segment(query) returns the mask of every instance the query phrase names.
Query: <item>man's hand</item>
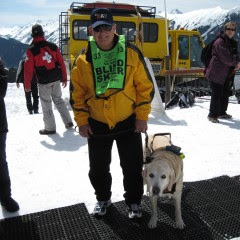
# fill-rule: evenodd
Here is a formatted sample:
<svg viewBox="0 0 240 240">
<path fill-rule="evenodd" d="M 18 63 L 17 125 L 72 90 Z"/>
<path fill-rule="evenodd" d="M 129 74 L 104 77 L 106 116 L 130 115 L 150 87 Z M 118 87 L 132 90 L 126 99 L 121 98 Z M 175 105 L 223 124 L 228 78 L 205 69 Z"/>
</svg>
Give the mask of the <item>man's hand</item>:
<svg viewBox="0 0 240 240">
<path fill-rule="evenodd" d="M 26 89 L 25 87 L 25 92 L 31 92 L 31 89 Z"/>
<path fill-rule="evenodd" d="M 137 120 L 136 118 L 135 125 L 135 132 L 139 133 L 143 132 L 141 133 L 145 133 L 146 132 L 148 128 L 147 121 L 143 120 Z"/>
<path fill-rule="evenodd" d="M 21 87 L 20 86 L 20 84 L 18 83 L 16 83 L 17 88 Z"/>
<path fill-rule="evenodd" d="M 67 80 L 66 82 L 62 82 L 62 86 L 64 89 L 67 85 Z"/>
<path fill-rule="evenodd" d="M 90 124 L 85 124 L 87 125 L 84 125 L 80 127 L 79 128 L 79 133 L 82 137 L 89 138 L 93 133 L 90 126 L 88 125 Z"/>
</svg>

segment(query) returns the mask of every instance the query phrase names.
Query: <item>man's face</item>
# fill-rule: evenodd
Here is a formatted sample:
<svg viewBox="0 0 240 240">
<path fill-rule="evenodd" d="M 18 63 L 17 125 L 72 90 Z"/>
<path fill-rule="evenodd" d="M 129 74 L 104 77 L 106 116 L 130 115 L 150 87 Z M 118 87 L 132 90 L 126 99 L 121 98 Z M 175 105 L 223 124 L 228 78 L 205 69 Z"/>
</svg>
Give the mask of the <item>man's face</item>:
<svg viewBox="0 0 240 240">
<path fill-rule="evenodd" d="M 90 25 L 89 30 L 89 31 L 93 37 L 96 42 L 98 46 L 99 47 L 103 50 L 108 50 L 112 48 L 113 44 L 114 34 L 116 30 L 116 25 L 114 24 L 113 26 L 103 25 L 101 25 L 93 29 Z"/>
</svg>

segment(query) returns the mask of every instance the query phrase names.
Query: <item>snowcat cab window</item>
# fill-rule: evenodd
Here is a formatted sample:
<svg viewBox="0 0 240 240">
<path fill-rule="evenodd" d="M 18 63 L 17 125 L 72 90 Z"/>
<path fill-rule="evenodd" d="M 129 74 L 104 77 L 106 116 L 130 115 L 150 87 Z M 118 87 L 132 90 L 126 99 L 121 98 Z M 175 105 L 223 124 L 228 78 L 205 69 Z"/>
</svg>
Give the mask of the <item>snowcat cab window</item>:
<svg viewBox="0 0 240 240">
<path fill-rule="evenodd" d="M 194 35 L 190 37 L 190 55 L 191 67 L 204 67 L 202 62 L 201 61 L 201 57 L 202 47 L 201 42 L 199 36 L 194 36 Z"/>
<path fill-rule="evenodd" d="M 169 54 L 171 57 L 172 53 L 172 38 L 169 34 L 168 38 L 168 42 Z"/>
<path fill-rule="evenodd" d="M 158 25 L 155 23 L 143 23 L 144 37 L 144 42 L 157 42 L 158 38 Z"/>
<path fill-rule="evenodd" d="M 88 40 L 89 33 L 88 32 L 88 27 L 90 24 L 90 22 L 86 20 L 85 21 L 83 20 L 76 20 L 74 21 L 73 22 L 73 39 L 76 40 Z"/>
<path fill-rule="evenodd" d="M 134 39 L 135 36 L 134 35 L 136 27 L 135 23 L 131 22 L 122 22 L 118 21 L 114 23 L 116 23 L 116 32 L 120 35 L 125 35 L 127 40 L 128 41 L 132 41 L 133 43 Z"/>
<path fill-rule="evenodd" d="M 189 37 L 187 36 L 179 36 L 178 38 L 179 54 L 179 59 L 183 59 L 185 60 L 189 59 Z"/>
</svg>

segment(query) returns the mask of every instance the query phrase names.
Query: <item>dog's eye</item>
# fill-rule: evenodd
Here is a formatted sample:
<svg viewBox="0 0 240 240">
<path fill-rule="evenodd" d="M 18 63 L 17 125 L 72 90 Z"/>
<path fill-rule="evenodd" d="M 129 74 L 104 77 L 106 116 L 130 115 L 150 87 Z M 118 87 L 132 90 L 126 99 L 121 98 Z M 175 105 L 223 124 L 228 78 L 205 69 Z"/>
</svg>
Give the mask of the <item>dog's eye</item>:
<svg viewBox="0 0 240 240">
<path fill-rule="evenodd" d="M 164 179 L 166 178 L 166 175 L 162 175 L 161 178 Z"/>
<path fill-rule="evenodd" d="M 154 176 L 151 172 L 149 175 L 150 178 L 153 178 Z"/>
</svg>

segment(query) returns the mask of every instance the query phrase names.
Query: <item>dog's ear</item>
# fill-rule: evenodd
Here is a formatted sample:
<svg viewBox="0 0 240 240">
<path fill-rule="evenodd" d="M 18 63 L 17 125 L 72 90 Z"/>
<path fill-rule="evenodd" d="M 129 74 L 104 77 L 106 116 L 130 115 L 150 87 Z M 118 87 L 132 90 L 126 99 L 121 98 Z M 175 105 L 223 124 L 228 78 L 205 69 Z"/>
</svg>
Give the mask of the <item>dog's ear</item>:
<svg viewBox="0 0 240 240">
<path fill-rule="evenodd" d="M 143 184 L 146 185 L 147 183 L 147 167 L 148 166 L 144 165 L 144 169 L 142 170 Z"/>
<path fill-rule="evenodd" d="M 167 187 L 168 191 L 172 191 L 172 188 L 175 181 L 175 173 L 173 169 L 171 169 L 171 171 L 169 175 L 169 182 Z"/>
</svg>

